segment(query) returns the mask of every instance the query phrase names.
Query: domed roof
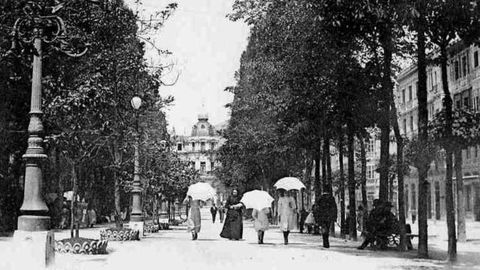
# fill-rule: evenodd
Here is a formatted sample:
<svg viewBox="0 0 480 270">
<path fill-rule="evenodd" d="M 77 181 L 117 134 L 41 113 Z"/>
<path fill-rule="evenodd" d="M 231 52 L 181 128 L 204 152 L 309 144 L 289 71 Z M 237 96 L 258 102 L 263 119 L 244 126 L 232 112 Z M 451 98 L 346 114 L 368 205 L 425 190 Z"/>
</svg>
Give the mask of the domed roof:
<svg viewBox="0 0 480 270">
<path fill-rule="evenodd" d="M 193 126 L 191 136 L 201 137 L 206 136 L 214 136 L 215 132 L 215 128 L 208 121 L 208 114 L 206 113 L 201 113 L 199 114 L 198 115 L 198 122 Z"/>
<path fill-rule="evenodd" d="M 206 113 L 201 113 L 199 114 L 198 115 L 198 120 L 200 121 L 205 120 L 203 121 L 208 121 L 208 114 Z"/>
</svg>

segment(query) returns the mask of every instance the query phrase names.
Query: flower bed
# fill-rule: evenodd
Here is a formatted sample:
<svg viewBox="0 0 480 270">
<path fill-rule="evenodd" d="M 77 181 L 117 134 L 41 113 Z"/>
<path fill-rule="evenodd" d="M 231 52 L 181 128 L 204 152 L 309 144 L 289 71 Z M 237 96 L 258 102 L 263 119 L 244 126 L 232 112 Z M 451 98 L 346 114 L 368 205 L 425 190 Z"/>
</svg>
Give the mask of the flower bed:
<svg viewBox="0 0 480 270">
<path fill-rule="evenodd" d="M 103 240 L 84 238 L 67 238 L 61 240 L 55 241 L 55 251 L 60 253 L 83 254 L 107 254 L 106 250 L 108 242 L 107 240 Z"/>
<path fill-rule="evenodd" d="M 138 230 L 134 230 L 127 228 L 108 228 L 100 231 L 100 237 L 102 240 L 117 241 L 129 241 L 140 240 L 139 236 L 139 232 Z"/>
</svg>

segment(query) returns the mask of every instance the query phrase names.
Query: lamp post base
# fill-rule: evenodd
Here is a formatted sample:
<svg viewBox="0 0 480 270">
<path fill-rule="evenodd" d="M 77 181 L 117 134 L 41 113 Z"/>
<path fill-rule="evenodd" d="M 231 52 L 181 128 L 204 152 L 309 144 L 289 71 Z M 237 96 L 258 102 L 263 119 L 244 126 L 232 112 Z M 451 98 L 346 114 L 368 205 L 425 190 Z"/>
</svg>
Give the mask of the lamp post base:
<svg viewBox="0 0 480 270">
<path fill-rule="evenodd" d="M 138 230 L 139 232 L 139 236 L 142 237 L 144 236 L 144 222 L 142 221 L 130 221 L 129 224 L 129 228 L 133 230 Z"/>
<path fill-rule="evenodd" d="M 17 269 L 44 269 L 54 264 L 55 258 L 55 244 L 53 231 L 26 231 L 18 230 L 14 232 L 13 240 L 16 252 L 21 255 L 15 265 Z"/>
<path fill-rule="evenodd" d="M 23 216 L 18 217 L 18 230 L 23 231 L 48 231 L 50 227 L 50 217 L 46 216 L 21 215 Z"/>
</svg>

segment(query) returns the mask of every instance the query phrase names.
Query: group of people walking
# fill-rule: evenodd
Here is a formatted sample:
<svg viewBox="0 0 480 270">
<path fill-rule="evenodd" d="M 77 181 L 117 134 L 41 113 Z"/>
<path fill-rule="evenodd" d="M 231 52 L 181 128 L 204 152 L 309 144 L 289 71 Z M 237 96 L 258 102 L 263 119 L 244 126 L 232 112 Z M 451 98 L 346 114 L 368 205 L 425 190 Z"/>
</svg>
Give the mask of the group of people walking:
<svg viewBox="0 0 480 270">
<path fill-rule="evenodd" d="M 241 201 L 241 197 L 237 189 L 233 189 L 230 195 L 223 206 L 211 208 L 212 220 L 214 223 L 216 212 L 220 209 L 226 209 L 226 215 L 220 237 L 232 240 L 240 240 L 243 236 L 243 210 L 245 207 Z M 280 188 L 278 191 L 279 196 L 277 208 L 279 227 L 283 234 L 284 245 L 288 245 L 289 233 L 297 226 L 297 205 L 294 196 L 293 191 L 286 191 Z M 318 210 L 315 218 L 323 228 L 322 232 L 323 236 L 323 246 L 329 248 L 329 228 L 336 218 L 336 204 L 333 196 L 329 193 L 324 193 L 318 200 L 316 204 Z M 269 229 L 271 212 L 271 208 L 267 207 L 262 209 L 253 209 L 252 214 L 254 229 L 256 230 L 258 238 L 258 244 L 263 244 L 264 240 L 265 232 Z M 187 197 L 186 201 L 190 206 L 188 222 L 188 230 L 192 235 L 192 240 L 196 240 L 201 227 L 200 206 L 200 201 Z"/>
</svg>

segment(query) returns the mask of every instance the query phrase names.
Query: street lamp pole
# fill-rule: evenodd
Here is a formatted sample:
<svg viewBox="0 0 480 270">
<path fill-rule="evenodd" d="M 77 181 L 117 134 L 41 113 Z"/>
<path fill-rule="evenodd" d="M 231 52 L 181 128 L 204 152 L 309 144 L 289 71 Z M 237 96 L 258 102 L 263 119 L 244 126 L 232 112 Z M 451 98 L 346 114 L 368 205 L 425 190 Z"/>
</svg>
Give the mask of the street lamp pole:
<svg viewBox="0 0 480 270">
<path fill-rule="evenodd" d="M 142 188 L 140 178 L 139 144 L 140 136 L 138 129 L 138 113 L 137 113 L 136 120 L 136 127 L 134 149 L 134 171 L 132 194 L 132 211 L 130 217 L 130 222 L 129 227 L 135 230 L 139 230 L 142 236 L 143 234 L 143 222 L 142 205 L 141 198 Z M 133 97 L 131 101 L 132 107 L 137 111 L 138 111 L 141 105 L 142 101 L 139 97 Z"/>
<path fill-rule="evenodd" d="M 23 204 L 20 209 L 23 215 L 18 218 L 18 230 L 23 231 L 47 231 L 50 227 L 50 218 L 48 215 L 48 208 L 41 195 L 42 185 L 43 180 L 41 164 L 47 157 L 44 150 L 42 137 L 44 129 L 41 118 L 43 114 L 41 109 L 42 91 L 41 79 L 42 77 L 42 29 L 35 26 L 34 33 L 35 37 L 33 43 L 37 53 L 33 57 L 32 84 L 30 118 L 28 129 L 29 134 L 27 151 L 23 156 L 26 163 L 25 175 L 24 196 Z"/>
<path fill-rule="evenodd" d="M 44 42 L 53 46 L 57 43 L 61 44 L 58 50 L 74 57 L 83 55 L 87 51 L 86 47 L 80 50 L 76 48 L 66 47 L 69 43 L 67 31 L 63 19 L 54 14 L 63 8 L 63 3 L 50 7 L 46 7 L 34 1 L 28 1 L 23 8 L 23 16 L 17 19 L 14 24 L 12 34 L 13 42 L 9 53 L 14 54 L 18 45 L 32 44 L 34 48 L 32 70 L 32 86 L 30 112 L 30 119 L 28 129 L 28 147 L 23 157 L 25 161 L 25 178 L 23 203 L 20 209 L 22 214 L 18 219 L 17 230 L 14 235 L 14 241 L 26 257 L 17 263 L 27 263 L 42 267 L 50 265 L 54 260 L 54 235 L 50 230 L 50 220 L 48 208 L 42 197 L 42 188 L 43 180 L 42 163 L 47 157 L 43 145 L 44 128 L 42 121 L 43 113 L 41 109 L 42 99 L 42 46 Z"/>
</svg>

